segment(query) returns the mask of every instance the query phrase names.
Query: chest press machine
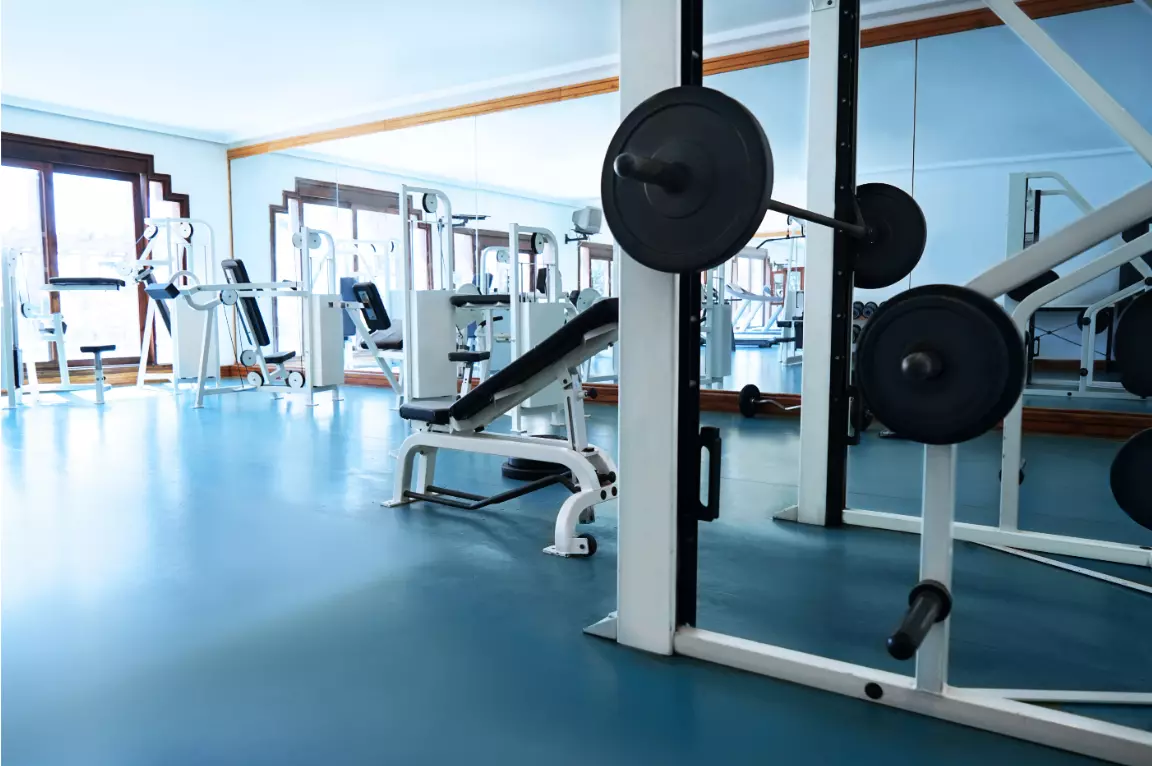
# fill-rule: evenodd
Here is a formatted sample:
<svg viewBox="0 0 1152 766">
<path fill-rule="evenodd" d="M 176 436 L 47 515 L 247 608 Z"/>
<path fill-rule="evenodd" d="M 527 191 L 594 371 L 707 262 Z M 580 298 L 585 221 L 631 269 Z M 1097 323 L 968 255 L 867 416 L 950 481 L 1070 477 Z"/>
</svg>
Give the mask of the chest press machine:
<svg viewBox="0 0 1152 766">
<path fill-rule="evenodd" d="M 1022 334 L 994 298 L 1147 218 L 1152 209 L 1152 183 L 1139 187 L 974 279 L 967 286 L 925 285 L 905 291 L 880 306 L 860 335 L 854 371 L 850 344 L 852 287 L 883 287 L 910 273 L 925 249 L 926 223 L 913 198 L 890 186 L 856 183 L 856 122 L 860 28 L 860 0 L 832 0 L 812 6 L 809 113 L 809 202 L 830 216 L 772 201 L 772 159 L 767 140 L 756 118 L 735 100 L 702 86 L 702 0 L 653 0 L 642 4 L 621 2 L 621 102 L 624 118 L 606 153 L 601 188 L 605 216 L 622 249 L 622 341 L 645 346 L 647 354 L 623 358 L 620 395 L 620 458 L 624 485 L 619 518 L 618 610 L 586 630 L 594 635 L 658 654 L 680 654 L 1132 766 L 1152 763 L 1152 736 L 1149 732 L 1031 703 L 1145 703 L 1147 695 L 957 688 L 948 683 L 950 615 L 967 607 L 950 593 L 956 492 L 956 445 L 992 429 L 1014 407 L 1024 388 L 1025 355 Z M 883 642 L 894 659 L 915 659 L 915 675 L 909 676 L 697 628 L 698 524 L 718 518 L 721 451 L 717 432 L 699 427 L 699 274 L 736 254 L 769 209 L 811 222 L 807 263 L 807 346 L 803 397 L 799 520 L 835 526 L 846 522 L 847 450 L 867 403 L 879 420 L 925 446 L 919 582 L 912 589 L 898 626 Z M 1009 0 L 986 0 L 990 7 L 1094 106 L 1100 89 Z M 1134 121 L 1113 102 L 1108 122 L 1129 139 Z M 1127 463 L 1147 462 L 1147 444 L 1129 442 Z M 707 502 L 701 502 L 701 457 L 708 451 Z"/>
</svg>

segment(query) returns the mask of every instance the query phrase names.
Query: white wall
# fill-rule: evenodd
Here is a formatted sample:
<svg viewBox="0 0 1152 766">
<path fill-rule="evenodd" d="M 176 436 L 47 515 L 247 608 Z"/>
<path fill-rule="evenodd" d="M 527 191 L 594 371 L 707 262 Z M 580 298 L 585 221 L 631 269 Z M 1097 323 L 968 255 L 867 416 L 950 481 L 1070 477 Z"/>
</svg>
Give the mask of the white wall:
<svg viewBox="0 0 1152 766">
<path fill-rule="evenodd" d="M 223 144 L 191 139 L 4 105 L 0 110 L 0 122 L 6 132 L 153 155 L 155 172 L 172 176 L 172 191 L 189 195 L 189 208 L 191 217 L 207 221 L 215 235 L 216 261 L 230 257 L 227 150 Z M 231 345 L 221 338 L 221 362 L 227 364 L 232 362 Z"/>
</svg>

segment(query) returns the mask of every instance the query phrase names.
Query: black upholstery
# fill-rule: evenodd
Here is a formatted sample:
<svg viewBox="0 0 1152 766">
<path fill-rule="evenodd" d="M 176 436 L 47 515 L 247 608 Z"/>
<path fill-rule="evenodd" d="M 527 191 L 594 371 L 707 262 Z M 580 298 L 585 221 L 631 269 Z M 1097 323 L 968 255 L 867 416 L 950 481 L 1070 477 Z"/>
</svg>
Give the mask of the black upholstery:
<svg viewBox="0 0 1152 766">
<path fill-rule="evenodd" d="M 618 323 L 618 298 L 607 298 L 596 303 L 501 370 L 483 382 L 463 397 L 452 403 L 439 404 L 428 402 L 401 405 L 400 411 L 401 417 L 440 425 L 447 424 L 450 418 L 462 420 L 475 416 L 494 402 L 499 392 L 523 383 L 581 345 L 586 335 L 594 330 Z"/>
<path fill-rule="evenodd" d="M 547 295 L 547 268 L 545 267 L 537 270 L 536 275 L 535 286 L 536 292 L 537 292 L 543 295 Z"/>
<path fill-rule="evenodd" d="M 460 294 L 450 296 L 450 302 L 453 307 L 460 307 L 470 305 L 477 306 L 500 305 L 506 305 L 510 304 L 510 296 L 507 294 L 488 294 L 488 295 L 476 294 L 472 295 Z"/>
<path fill-rule="evenodd" d="M 356 294 L 354 290 L 355 282 L 354 278 L 350 277 L 339 277 L 339 293 L 342 301 L 351 302 L 357 302 Z M 356 329 L 353 321 L 346 310 L 342 315 L 342 333 L 344 338 L 349 338 L 355 335 Z"/>
<path fill-rule="evenodd" d="M 271 339 L 256 298 L 251 296 L 243 296 L 239 302 L 246 325 L 252 334 L 254 344 L 263 347 L 271 344 Z M 250 280 L 243 262 L 238 259 L 226 259 L 221 262 L 221 267 L 224 273 L 226 281 L 230 284 L 250 284 Z"/>
<path fill-rule="evenodd" d="M 378 288 L 373 282 L 362 282 L 354 284 L 352 289 L 355 300 L 363 305 L 362 315 L 368 328 L 371 332 L 386 330 L 390 328 L 392 323 L 381 298 Z"/>
<path fill-rule="evenodd" d="M 125 287 L 126 283 L 122 280 L 117 278 L 95 277 L 51 277 L 48 281 L 50 285 L 61 287 L 84 287 L 118 289 Z"/>
<path fill-rule="evenodd" d="M 451 362 L 477 363 L 483 361 L 487 361 L 490 357 L 490 352 L 460 350 L 449 353 L 448 357 Z"/>
<path fill-rule="evenodd" d="M 155 299 L 158 312 L 170 335 L 172 331 L 171 316 L 169 308 L 166 302 L 167 298 Z M 156 279 L 152 268 L 148 267 L 142 274 L 142 282 L 145 286 L 145 292 L 148 293 L 148 287 L 156 284 Z M 167 291 L 163 292 L 167 295 Z"/>
<path fill-rule="evenodd" d="M 1007 296 L 1013 300 L 1019 302 L 1024 300 L 1033 293 L 1059 279 L 1059 275 L 1054 270 L 1049 270 L 1038 275 L 1032 279 L 1008 291 Z"/>
<path fill-rule="evenodd" d="M 281 364 L 295 357 L 297 352 L 290 351 L 272 354 L 265 355 L 265 362 L 269 364 Z"/>
<path fill-rule="evenodd" d="M 435 425 L 448 425 L 450 418 L 450 410 L 452 402 L 419 402 L 415 403 L 405 403 L 400 406 L 399 413 L 403 419 L 424 422 Z"/>
<path fill-rule="evenodd" d="M 79 347 L 82 353 L 87 353 L 91 354 L 108 352 L 116 349 L 116 344 L 102 344 L 100 345 L 88 345 Z"/>
<path fill-rule="evenodd" d="M 162 284 L 145 284 L 144 290 L 147 295 L 154 300 L 161 302 L 177 298 L 180 294 L 179 288 L 175 285 L 170 283 Z"/>
</svg>

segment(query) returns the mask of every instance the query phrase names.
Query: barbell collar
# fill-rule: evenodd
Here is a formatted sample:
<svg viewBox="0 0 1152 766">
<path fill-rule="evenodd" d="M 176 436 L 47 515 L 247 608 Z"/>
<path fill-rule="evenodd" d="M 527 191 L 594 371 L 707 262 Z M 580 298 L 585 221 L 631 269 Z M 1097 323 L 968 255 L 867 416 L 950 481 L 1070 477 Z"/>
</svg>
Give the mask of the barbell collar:
<svg viewBox="0 0 1152 766">
<path fill-rule="evenodd" d="M 679 163 L 665 161 L 628 152 L 624 152 L 617 156 L 613 165 L 616 175 L 621 178 L 658 186 L 670 194 L 682 193 L 687 188 L 690 178 L 690 174 L 687 168 Z"/>
</svg>

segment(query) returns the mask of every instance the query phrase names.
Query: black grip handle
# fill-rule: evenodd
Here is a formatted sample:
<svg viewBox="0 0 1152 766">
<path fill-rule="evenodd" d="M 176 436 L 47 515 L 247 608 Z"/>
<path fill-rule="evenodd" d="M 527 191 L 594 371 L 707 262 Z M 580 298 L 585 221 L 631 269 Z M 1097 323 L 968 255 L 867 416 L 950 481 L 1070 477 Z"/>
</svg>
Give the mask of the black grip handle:
<svg viewBox="0 0 1152 766">
<path fill-rule="evenodd" d="M 914 656 L 933 625 L 946 619 L 952 609 L 952 598 L 948 590 L 943 584 L 933 580 L 923 580 L 914 587 L 909 596 L 909 607 L 898 629 L 887 640 L 887 647 L 890 655 L 899 660 L 907 660 Z"/>
<path fill-rule="evenodd" d="M 721 474 L 722 442 L 719 428 L 707 426 L 700 429 L 700 447 L 708 452 L 709 456 L 708 475 L 708 491 L 707 502 L 701 506 L 699 521 L 713 521 L 719 517 Z"/>
</svg>

